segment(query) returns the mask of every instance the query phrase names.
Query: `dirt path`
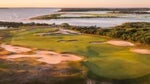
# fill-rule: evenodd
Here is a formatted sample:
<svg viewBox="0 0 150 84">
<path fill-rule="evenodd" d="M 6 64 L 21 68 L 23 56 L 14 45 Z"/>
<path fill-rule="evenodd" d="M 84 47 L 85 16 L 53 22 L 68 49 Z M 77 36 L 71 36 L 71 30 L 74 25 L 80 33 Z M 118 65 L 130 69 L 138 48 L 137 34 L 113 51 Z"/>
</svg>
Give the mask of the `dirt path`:
<svg viewBox="0 0 150 84">
<path fill-rule="evenodd" d="M 37 61 L 44 62 L 50 64 L 58 64 L 62 62 L 73 61 L 80 61 L 84 59 L 80 57 L 72 54 L 62 54 L 50 51 L 44 51 L 40 50 L 34 51 L 34 54 L 24 55 L 26 54 L 20 54 L 22 53 L 31 51 L 31 49 L 22 47 L 15 46 L 2 44 L 1 47 L 10 52 L 12 52 L 16 53 L 16 54 L 5 56 L 5 59 L 9 59 L 24 58 L 37 58 Z"/>
</svg>

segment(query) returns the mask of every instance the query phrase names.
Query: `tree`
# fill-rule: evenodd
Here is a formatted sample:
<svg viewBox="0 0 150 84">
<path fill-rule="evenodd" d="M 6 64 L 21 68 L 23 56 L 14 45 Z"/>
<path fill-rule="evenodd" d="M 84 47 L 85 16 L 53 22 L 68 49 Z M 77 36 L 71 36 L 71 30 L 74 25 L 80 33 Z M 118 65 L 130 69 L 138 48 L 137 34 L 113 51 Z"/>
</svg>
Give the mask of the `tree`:
<svg viewBox="0 0 150 84">
<path fill-rule="evenodd" d="M 67 28 L 71 26 L 67 23 L 63 23 L 62 22 L 61 27 Z"/>
</svg>

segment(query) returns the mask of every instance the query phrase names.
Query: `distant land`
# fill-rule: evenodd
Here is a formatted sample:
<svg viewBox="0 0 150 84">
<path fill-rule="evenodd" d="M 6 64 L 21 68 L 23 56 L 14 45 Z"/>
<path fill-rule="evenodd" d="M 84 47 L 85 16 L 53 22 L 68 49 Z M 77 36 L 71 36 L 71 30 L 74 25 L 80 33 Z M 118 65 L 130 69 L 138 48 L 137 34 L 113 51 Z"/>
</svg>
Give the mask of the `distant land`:
<svg viewBox="0 0 150 84">
<path fill-rule="evenodd" d="M 144 7 L 146 8 L 140 7 L 135 7 L 127 8 L 123 8 L 117 7 L 119 8 L 115 7 L 117 8 L 111 8 L 107 7 L 109 8 L 106 7 L 102 8 L 104 7 L 96 8 L 91 8 L 93 7 L 89 8 L 75 8 L 77 7 L 72 8 L 66 7 L 67 8 L 61 7 L 0 7 L 0 9 L 14 8 L 59 8 L 65 10 L 78 10 L 76 9 L 87 10 L 87 9 L 90 10 L 88 9 L 93 10 L 112 10 L 125 9 L 139 9 L 137 10 L 142 9 L 148 10 L 146 9 L 148 9 L 149 11 L 150 7 Z"/>
<path fill-rule="evenodd" d="M 59 11 L 62 12 L 73 12 L 74 11 L 75 12 L 80 11 L 78 12 L 83 11 L 150 11 L 150 8 L 63 8 Z"/>
</svg>

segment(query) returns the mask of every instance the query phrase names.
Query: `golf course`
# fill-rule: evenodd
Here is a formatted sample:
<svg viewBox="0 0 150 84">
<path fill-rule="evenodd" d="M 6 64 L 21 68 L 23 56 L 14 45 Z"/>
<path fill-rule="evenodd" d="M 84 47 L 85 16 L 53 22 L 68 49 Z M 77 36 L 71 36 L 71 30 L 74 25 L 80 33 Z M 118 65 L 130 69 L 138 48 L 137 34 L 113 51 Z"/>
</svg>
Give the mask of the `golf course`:
<svg viewBox="0 0 150 84">
<path fill-rule="evenodd" d="M 77 31 L 69 30 L 61 28 L 44 26 L 42 27 L 36 27 L 36 28 L 29 26 L 25 27 L 21 27 L 17 29 L 9 29 L 4 31 L 7 32 L 12 36 L 2 40 L 1 45 L 2 48 L 6 50 L 4 54 L 1 58 L 1 59 L 17 61 L 18 59 L 21 60 L 29 60 L 34 59 L 34 62 L 39 63 L 45 63 L 51 65 L 60 65 L 64 63 L 68 63 L 73 62 L 68 66 L 75 66 L 78 62 L 79 64 L 75 67 L 80 70 L 85 71 L 84 76 L 88 78 L 89 79 L 95 80 L 93 84 L 100 84 L 97 82 L 103 82 L 107 84 L 114 84 L 112 83 L 118 84 L 122 83 L 123 84 L 148 84 L 150 81 L 150 67 L 150 63 L 149 59 L 150 59 L 149 47 L 141 47 L 136 45 L 135 43 L 116 39 L 114 39 L 104 36 L 96 35 L 84 34 Z M 0 70 L 5 68 L 2 63 L 1 65 L 0 63 Z M 10 54 L 10 53 L 14 53 L 15 54 Z M 15 48 L 16 45 L 17 48 Z M 18 48 L 18 50 L 14 50 L 17 49 Z M 33 62 L 32 60 L 31 63 Z M 82 75 L 84 74 L 79 74 Z"/>
</svg>

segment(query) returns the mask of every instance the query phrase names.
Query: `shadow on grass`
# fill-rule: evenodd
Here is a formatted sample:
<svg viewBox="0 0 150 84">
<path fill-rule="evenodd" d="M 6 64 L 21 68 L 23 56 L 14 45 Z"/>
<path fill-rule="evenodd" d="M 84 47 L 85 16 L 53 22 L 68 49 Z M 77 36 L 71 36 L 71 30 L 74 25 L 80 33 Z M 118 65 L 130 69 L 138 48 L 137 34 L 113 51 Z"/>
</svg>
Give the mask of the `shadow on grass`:
<svg viewBox="0 0 150 84">
<path fill-rule="evenodd" d="M 23 59 L 25 60 L 16 61 L 12 61 L 0 60 L 0 84 L 86 84 L 85 81 L 85 80 L 80 71 L 82 70 L 73 71 L 75 70 L 73 69 L 67 65 L 66 64 L 50 65 L 37 62 L 34 60 L 27 61 L 30 59 Z"/>
<path fill-rule="evenodd" d="M 149 84 L 150 82 L 150 74 L 140 77 L 136 78 L 126 79 L 119 79 L 107 78 L 94 73 L 93 71 L 89 69 L 89 71 L 87 73 L 87 78 L 88 78 L 95 81 L 96 84 L 102 84 L 100 83 L 109 84 Z M 99 67 L 92 63 L 88 62 L 84 62 L 83 64 L 88 67 L 89 66 L 95 67 L 95 69 L 98 68 L 99 68 Z"/>
</svg>

